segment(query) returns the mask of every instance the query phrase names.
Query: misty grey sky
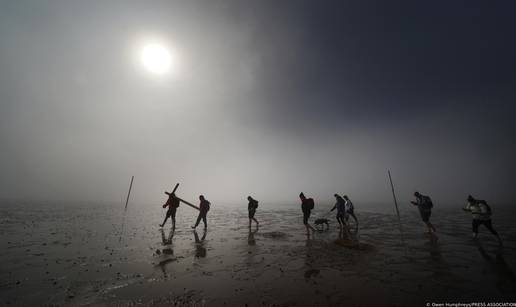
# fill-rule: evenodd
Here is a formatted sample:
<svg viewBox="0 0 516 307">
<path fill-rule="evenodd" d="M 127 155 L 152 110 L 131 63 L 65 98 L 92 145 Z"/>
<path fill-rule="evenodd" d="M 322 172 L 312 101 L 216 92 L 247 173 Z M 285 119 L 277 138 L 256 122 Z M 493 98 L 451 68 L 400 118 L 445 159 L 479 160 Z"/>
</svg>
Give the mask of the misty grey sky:
<svg viewBox="0 0 516 307">
<path fill-rule="evenodd" d="M 297 195 L 302 191 L 320 201 L 333 201 L 332 193 L 347 193 L 355 202 L 392 201 L 386 173 L 390 168 L 401 200 L 407 201 L 415 190 L 431 195 L 437 204 L 462 204 L 469 193 L 492 202 L 511 203 L 513 196 L 515 143 L 516 51 L 513 33 L 516 26 L 515 5 L 511 1 L 490 3 L 480 1 L 427 3 L 368 1 L 95 1 L 0 1 L 0 198 L 11 198 L 118 201 L 125 195 L 131 175 L 135 175 L 134 200 L 143 203 L 161 203 L 164 199 L 163 191 L 180 182 L 180 196 L 194 201 L 201 192 L 212 202 L 244 203 L 249 194 L 265 203 L 298 201 Z M 177 71 L 163 78 L 148 74 L 135 59 L 143 41 L 156 36 L 167 42 L 177 59 Z"/>
</svg>

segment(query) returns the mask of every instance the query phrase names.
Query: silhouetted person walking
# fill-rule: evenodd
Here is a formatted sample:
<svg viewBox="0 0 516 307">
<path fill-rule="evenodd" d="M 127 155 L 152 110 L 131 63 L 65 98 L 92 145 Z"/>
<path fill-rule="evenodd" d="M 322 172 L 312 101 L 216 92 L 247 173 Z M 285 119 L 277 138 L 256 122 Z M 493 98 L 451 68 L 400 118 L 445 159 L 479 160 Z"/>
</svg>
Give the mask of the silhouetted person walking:
<svg viewBox="0 0 516 307">
<path fill-rule="evenodd" d="M 201 195 L 199 196 L 200 202 L 199 209 L 199 214 L 195 225 L 191 227 L 194 229 L 197 227 L 201 220 L 202 219 L 206 230 L 207 226 L 207 212 L 209 211 L 210 207 L 210 202 L 205 199 L 203 195 Z"/>
<path fill-rule="evenodd" d="M 336 218 L 340 226 L 342 227 L 346 225 L 346 203 L 344 199 L 339 195 L 338 194 L 334 194 L 335 198 L 336 198 L 336 202 L 334 206 L 330 211 L 330 212 L 335 210 L 336 209 L 337 209 L 337 213 Z"/>
<path fill-rule="evenodd" d="M 175 229 L 175 225 L 176 221 L 175 219 L 176 213 L 177 208 L 179 207 L 180 201 L 176 196 L 174 193 L 165 193 L 170 196 L 169 197 L 167 201 L 163 206 L 165 209 L 168 205 L 168 210 L 166 214 L 166 216 L 162 224 L 160 224 L 160 227 L 164 227 L 165 223 L 170 216 L 172 223 L 172 228 Z"/>
<path fill-rule="evenodd" d="M 304 194 L 301 192 L 299 196 L 301 200 L 301 207 L 303 214 L 303 222 L 307 230 L 308 233 L 310 228 L 315 232 L 315 229 L 308 223 L 311 213 L 311 211 L 314 207 L 314 200 L 311 198 L 306 198 Z"/>
<path fill-rule="evenodd" d="M 436 232 L 436 231 L 435 227 L 431 224 L 429 220 L 431 215 L 431 211 L 433 207 L 433 204 L 430 197 L 428 196 L 423 195 L 416 191 L 414 194 L 416 201 L 411 201 L 412 204 L 418 207 L 422 221 L 426 224 L 429 233 L 431 233 Z"/>
<path fill-rule="evenodd" d="M 502 245 L 502 241 L 498 233 L 493 229 L 491 219 L 492 211 L 490 207 L 485 200 L 479 200 L 469 195 L 467 199 L 467 203 L 463 210 L 466 211 L 471 212 L 473 218 L 472 222 L 472 226 L 473 238 L 477 240 L 478 234 L 478 229 L 480 225 L 484 225 L 492 234 L 496 236 L 500 245 Z"/>
<path fill-rule="evenodd" d="M 346 223 L 348 220 L 350 215 L 355 220 L 356 228 L 358 228 L 358 220 L 355 214 L 354 213 L 354 206 L 350 199 L 349 199 L 347 195 L 344 195 L 343 197 L 345 201 L 346 214 L 345 215 Z"/>
<path fill-rule="evenodd" d="M 254 216 L 255 216 L 256 210 L 258 207 L 258 201 L 254 199 L 250 196 L 247 197 L 249 198 L 247 198 L 249 202 L 248 204 L 248 208 L 249 216 L 248 214 L 249 220 L 249 227 L 251 227 L 252 220 L 254 220 L 256 223 L 258 227 L 259 223 Z"/>
</svg>

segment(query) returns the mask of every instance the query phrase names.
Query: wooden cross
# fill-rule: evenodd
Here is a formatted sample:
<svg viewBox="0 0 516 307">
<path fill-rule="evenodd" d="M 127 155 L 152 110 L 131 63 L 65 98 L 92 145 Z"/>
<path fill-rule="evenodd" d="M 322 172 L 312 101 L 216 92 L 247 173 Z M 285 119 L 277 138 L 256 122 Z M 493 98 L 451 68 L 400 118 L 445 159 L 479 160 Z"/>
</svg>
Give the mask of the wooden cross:
<svg viewBox="0 0 516 307">
<path fill-rule="evenodd" d="M 185 204 L 195 209 L 200 211 L 200 208 L 176 196 L 177 200 L 178 199 Z M 179 183 L 177 183 L 174 188 L 172 192 L 172 193 L 165 191 L 165 195 L 166 194 L 170 196 L 170 195 L 174 194 L 177 189 L 179 185 Z"/>
</svg>

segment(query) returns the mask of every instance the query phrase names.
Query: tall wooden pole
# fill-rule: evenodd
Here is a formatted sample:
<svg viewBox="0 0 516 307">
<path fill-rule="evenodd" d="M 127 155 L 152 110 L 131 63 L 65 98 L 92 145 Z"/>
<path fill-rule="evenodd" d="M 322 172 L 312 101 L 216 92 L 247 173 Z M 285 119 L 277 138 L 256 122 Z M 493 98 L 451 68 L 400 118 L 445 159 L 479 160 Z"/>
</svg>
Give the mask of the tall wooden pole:
<svg viewBox="0 0 516 307">
<path fill-rule="evenodd" d="M 124 231 L 125 221 L 125 220 L 127 209 L 129 199 L 132 188 L 133 183 L 134 179 L 134 176 L 132 176 L 129 189 L 128 192 L 125 205 L 124 212 L 122 227 L 119 239 L 119 243 L 120 242 Z"/>
<path fill-rule="evenodd" d="M 125 210 L 127 210 L 127 207 L 130 195 L 132 188 L 134 177 L 135 176 L 132 176 L 129 189 L 126 200 L 125 206 Z"/>
<path fill-rule="evenodd" d="M 399 211 L 397 200 L 395 193 L 395 192 L 390 171 L 389 169 L 388 171 L 388 175 L 391 187 L 393 198 L 394 202 L 399 224 L 399 228 L 401 236 L 402 241 L 404 244 L 404 240 L 402 226 Z"/>
</svg>

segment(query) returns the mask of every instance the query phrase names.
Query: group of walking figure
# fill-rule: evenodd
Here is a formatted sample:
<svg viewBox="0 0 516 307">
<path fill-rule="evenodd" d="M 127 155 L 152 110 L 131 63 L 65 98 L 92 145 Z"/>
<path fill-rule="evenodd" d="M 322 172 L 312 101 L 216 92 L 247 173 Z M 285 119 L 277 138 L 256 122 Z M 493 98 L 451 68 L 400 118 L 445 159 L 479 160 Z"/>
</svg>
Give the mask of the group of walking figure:
<svg viewBox="0 0 516 307">
<path fill-rule="evenodd" d="M 493 227 L 491 218 L 492 212 L 491 208 L 485 200 L 476 199 L 470 195 L 467 198 L 467 202 L 463 210 L 472 213 L 472 235 L 475 240 L 478 236 L 478 230 L 480 225 L 484 225 L 497 239 L 500 245 L 502 245 L 502 241 L 498 233 Z M 336 203 L 329 212 L 337 210 L 336 219 L 341 229 L 349 230 L 349 226 L 348 221 L 350 216 L 354 219 L 356 228 L 358 231 L 358 220 L 354 212 L 354 206 L 347 195 L 342 196 L 335 194 Z M 422 221 L 427 225 L 428 233 L 435 235 L 436 229 L 430 221 L 433 203 L 430 197 L 415 191 L 414 195 L 415 200 L 410 203 L 418 208 Z M 192 206 L 178 197 L 173 193 L 164 192 L 169 196 L 162 208 L 168 208 L 165 219 L 160 226 L 162 228 L 170 217 L 173 229 L 175 229 L 176 218 L 176 211 L 182 201 Z M 308 233 L 316 230 L 309 222 L 311 212 L 315 206 L 314 198 L 307 198 L 302 191 L 299 195 L 301 203 L 301 208 L 303 215 L 303 222 Z M 200 202 L 198 208 L 199 214 L 195 223 L 191 228 L 195 229 L 202 219 L 205 229 L 207 229 L 207 214 L 210 209 L 211 204 L 202 194 L 198 197 Z M 253 220 L 258 227 L 259 223 L 255 216 L 258 206 L 259 201 L 248 195 L 248 209 L 249 227 L 251 227 Z M 327 224 L 327 219 L 317 219 L 315 224 L 325 223 Z"/>
</svg>

